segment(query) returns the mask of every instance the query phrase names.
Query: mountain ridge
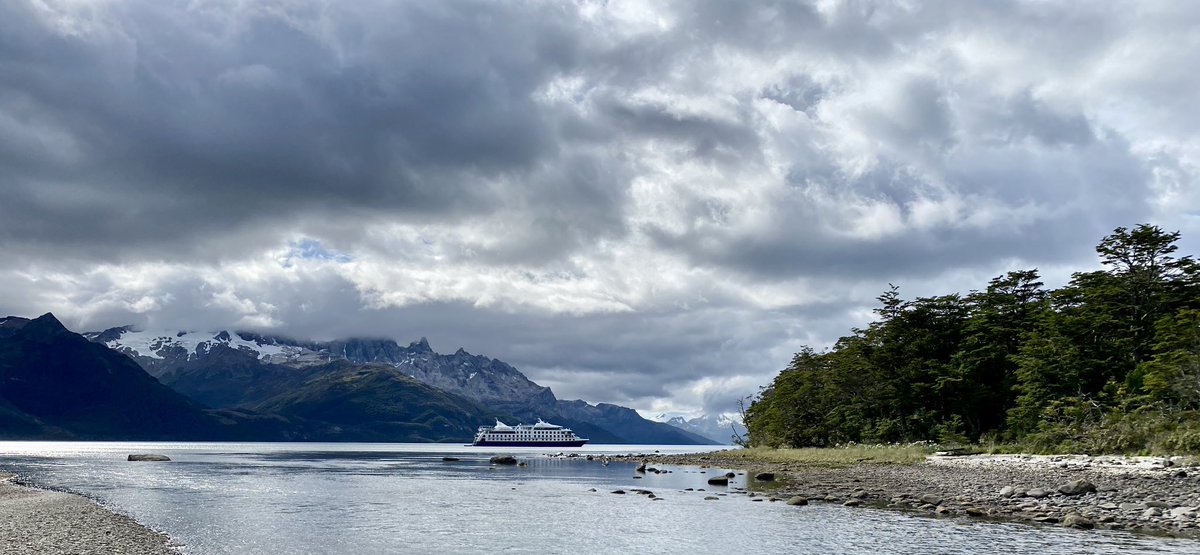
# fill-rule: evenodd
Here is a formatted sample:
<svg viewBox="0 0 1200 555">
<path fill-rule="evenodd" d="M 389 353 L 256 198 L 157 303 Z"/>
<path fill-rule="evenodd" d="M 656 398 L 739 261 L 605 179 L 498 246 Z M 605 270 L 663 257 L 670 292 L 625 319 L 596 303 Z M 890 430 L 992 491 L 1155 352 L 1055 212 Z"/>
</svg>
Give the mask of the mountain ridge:
<svg viewBox="0 0 1200 555">
<path fill-rule="evenodd" d="M 493 410 L 496 414 L 531 421 L 537 418 L 552 419 L 591 437 L 594 443 L 713 444 L 712 439 L 661 423 L 647 420 L 626 407 L 591 405 L 583 401 L 558 400 L 550 388 L 535 383 L 511 365 L 492 357 L 471 354 L 461 347 L 451 354 L 436 353 L 424 336 L 405 347 L 394 340 L 379 338 L 351 338 L 329 341 L 307 341 L 252 332 L 143 331 L 127 326 L 83 334 L 88 338 L 132 357 L 150 373 L 186 394 L 212 407 L 252 407 L 242 388 L 268 383 L 265 374 L 291 380 L 289 373 L 300 372 L 340 359 L 359 364 L 384 364 L 439 390 L 463 397 Z"/>
</svg>

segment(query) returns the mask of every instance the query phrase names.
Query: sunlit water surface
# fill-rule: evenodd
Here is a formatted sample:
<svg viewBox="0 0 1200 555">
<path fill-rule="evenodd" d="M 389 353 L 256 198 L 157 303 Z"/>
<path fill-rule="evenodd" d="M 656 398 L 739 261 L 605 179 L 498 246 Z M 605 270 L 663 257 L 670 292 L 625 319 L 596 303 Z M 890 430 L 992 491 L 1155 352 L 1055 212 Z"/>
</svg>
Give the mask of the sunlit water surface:
<svg viewBox="0 0 1200 555">
<path fill-rule="evenodd" d="M 587 462 L 582 455 L 699 451 L 710 447 L 596 445 L 567 451 L 582 454 L 577 458 L 550 457 L 561 450 L 519 449 L 499 450 L 435 444 L 0 442 L 0 469 L 18 473 L 22 479 L 40 486 L 85 494 L 149 526 L 166 532 L 190 554 L 248 553 L 746 553 L 1083 554 L 1200 554 L 1200 543 L 1195 541 L 955 519 L 936 519 L 890 511 L 817 504 L 797 508 L 780 502 L 754 502 L 745 495 L 727 495 L 711 501 L 706 478 L 725 470 L 666 466 L 672 473 L 648 474 L 637 480 L 632 462 Z M 487 460 L 496 453 L 516 454 L 528 467 L 492 467 Z M 160 453 L 172 458 L 168 463 L 126 462 L 129 453 Z M 661 501 L 634 494 L 616 495 L 610 491 L 631 488 L 650 489 Z M 741 475 L 730 486 L 746 486 Z M 443 463 L 443 455 L 462 459 Z M 709 492 L 684 491 L 705 487 Z"/>
</svg>

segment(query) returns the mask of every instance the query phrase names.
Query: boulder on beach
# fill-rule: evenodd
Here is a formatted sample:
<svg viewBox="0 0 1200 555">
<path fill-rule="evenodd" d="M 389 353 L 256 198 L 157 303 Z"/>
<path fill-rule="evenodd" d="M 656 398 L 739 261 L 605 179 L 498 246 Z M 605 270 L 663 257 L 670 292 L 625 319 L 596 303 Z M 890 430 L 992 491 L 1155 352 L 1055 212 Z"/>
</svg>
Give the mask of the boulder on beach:
<svg viewBox="0 0 1200 555">
<path fill-rule="evenodd" d="M 513 456 L 501 455 L 490 457 L 489 463 L 497 465 L 515 465 L 518 463 L 517 459 Z"/>
<path fill-rule="evenodd" d="M 126 461 L 140 461 L 163 462 L 170 461 L 171 459 L 165 455 L 155 454 L 129 454 Z"/>
<path fill-rule="evenodd" d="M 1058 491 L 1063 494 L 1069 496 L 1095 492 L 1097 489 L 1095 485 L 1085 480 L 1079 479 L 1064 484 L 1058 488 Z"/>
<path fill-rule="evenodd" d="M 729 481 L 727 477 L 722 476 L 720 477 L 715 477 L 707 479 L 707 483 L 711 485 L 718 485 L 727 486 Z"/>
<path fill-rule="evenodd" d="M 940 505 L 942 501 L 941 496 L 934 494 L 927 494 L 921 495 L 919 499 L 923 503 L 931 505 Z"/>
<path fill-rule="evenodd" d="M 1081 529 L 1091 529 L 1095 527 L 1095 525 L 1093 521 L 1077 513 L 1072 512 L 1066 515 L 1062 521 L 1062 526 L 1067 527 Z"/>
</svg>

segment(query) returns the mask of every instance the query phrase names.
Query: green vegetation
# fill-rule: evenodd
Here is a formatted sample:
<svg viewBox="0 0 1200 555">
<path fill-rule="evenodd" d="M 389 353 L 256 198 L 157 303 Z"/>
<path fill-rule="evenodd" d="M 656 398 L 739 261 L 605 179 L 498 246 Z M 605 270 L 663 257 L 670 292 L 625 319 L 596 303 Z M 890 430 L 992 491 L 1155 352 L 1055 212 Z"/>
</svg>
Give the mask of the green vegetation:
<svg viewBox="0 0 1200 555">
<path fill-rule="evenodd" d="M 752 446 L 821 447 L 853 443 L 999 444 L 1037 452 L 1200 453 L 1200 266 L 1190 256 L 1174 257 L 1180 235 L 1144 224 L 1132 229 L 1118 228 L 1095 248 L 1106 269 L 1074 274 L 1066 287 L 1045 290 L 1036 270 L 1014 271 L 993 279 L 983 291 L 904 300 L 895 286 L 881 295 L 877 321 L 840 339 L 830 351 L 802 350 L 745 411 Z"/>
</svg>

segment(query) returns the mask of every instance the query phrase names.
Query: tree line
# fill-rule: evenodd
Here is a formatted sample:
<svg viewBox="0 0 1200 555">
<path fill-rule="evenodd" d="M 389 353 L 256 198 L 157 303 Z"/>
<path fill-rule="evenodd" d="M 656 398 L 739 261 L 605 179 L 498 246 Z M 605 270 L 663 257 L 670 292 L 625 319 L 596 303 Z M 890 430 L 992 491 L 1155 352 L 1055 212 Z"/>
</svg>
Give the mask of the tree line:
<svg viewBox="0 0 1200 555">
<path fill-rule="evenodd" d="M 1175 256 L 1180 235 L 1145 223 L 1132 229 L 1118 228 L 1095 247 L 1104 269 L 1073 274 L 1069 284 L 1054 290 L 1045 288 L 1036 270 L 1013 271 L 992 279 L 984 290 L 905 300 L 895 285 L 878 297 L 877 319 L 865 328 L 854 330 L 825 351 L 803 348 L 771 384 L 763 388 L 744 413 L 751 444 L 766 446 L 829 446 L 841 444 L 914 442 L 1020 444 L 1023 448 L 1041 451 L 1127 452 L 1154 451 L 1200 451 L 1200 265 L 1189 256 Z"/>
</svg>

